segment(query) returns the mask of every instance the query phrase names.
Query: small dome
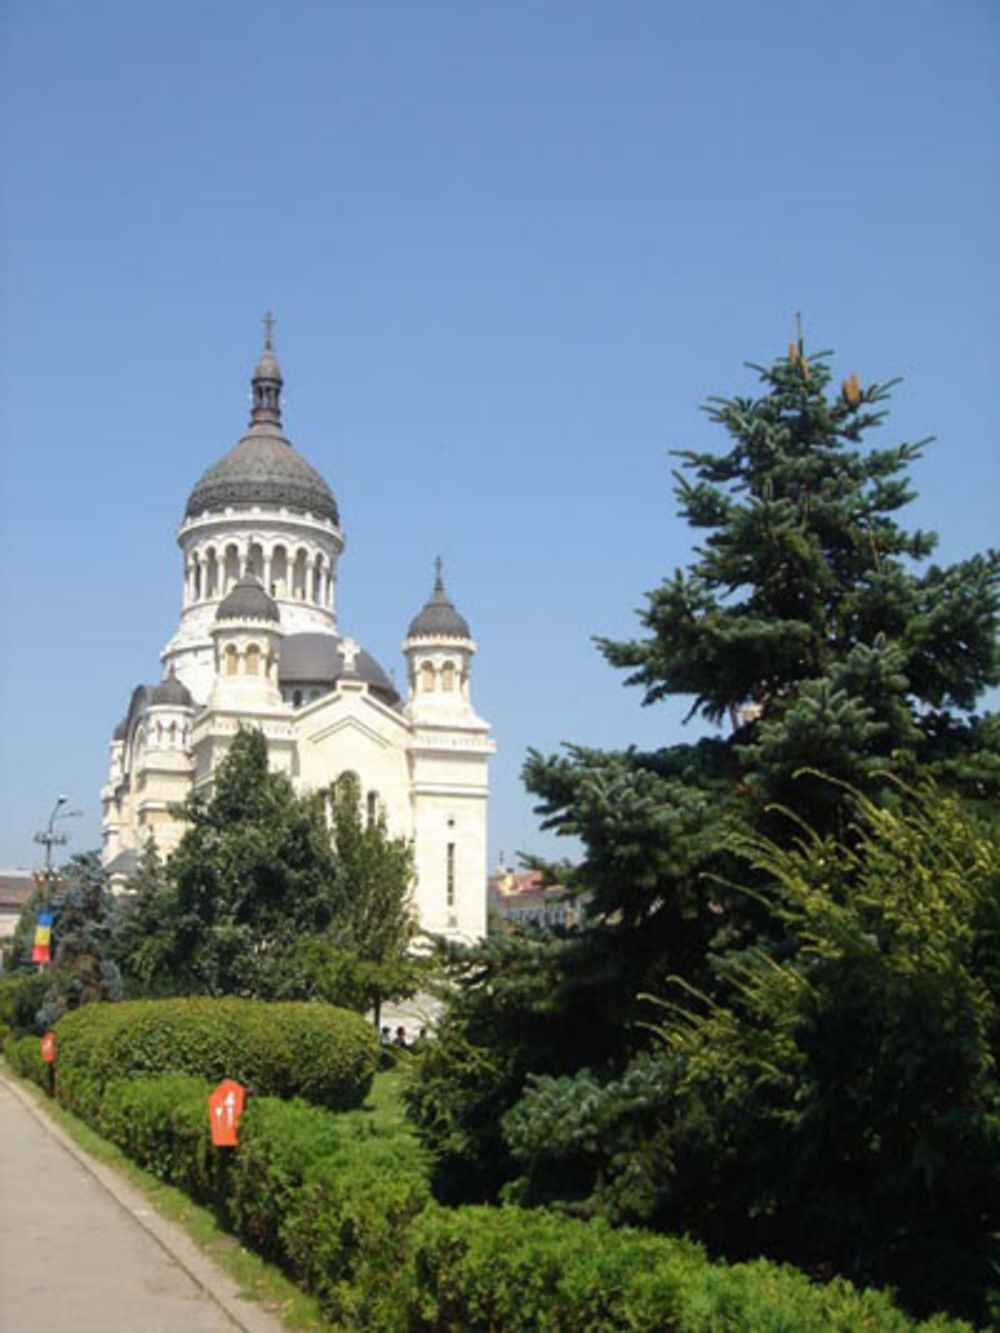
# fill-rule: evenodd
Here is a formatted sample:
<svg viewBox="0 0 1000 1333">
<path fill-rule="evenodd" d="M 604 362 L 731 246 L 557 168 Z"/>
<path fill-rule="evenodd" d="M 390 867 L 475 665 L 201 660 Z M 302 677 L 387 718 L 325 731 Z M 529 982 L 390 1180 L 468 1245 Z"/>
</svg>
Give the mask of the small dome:
<svg viewBox="0 0 1000 1333">
<path fill-rule="evenodd" d="M 436 564 L 436 576 L 432 593 L 422 609 L 411 622 L 408 631 L 408 638 L 422 637 L 471 639 L 471 633 L 467 621 L 457 611 L 445 592 L 443 584 L 440 559 Z"/>
<path fill-rule="evenodd" d="M 216 621 L 227 620 L 245 621 L 249 620 L 279 622 L 280 616 L 277 604 L 267 593 L 260 582 L 251 575 L 245 575 L 237 581 L 218 607 L 215 617 Z"/>
<path fill-rule="evenodd" d="M 283 382 L 279 366 L 271 348 L 266 346 L 259 359 L 254 371 L 253 379 L 269 379 Z"/>
<path fill-rule="evenodd" d="M 167 677 L 149 690 L 149 705 L 157 706 L 193 707 L 193 698 L 182 682 L 178 680 L 172 668 Z"/>
</svg>

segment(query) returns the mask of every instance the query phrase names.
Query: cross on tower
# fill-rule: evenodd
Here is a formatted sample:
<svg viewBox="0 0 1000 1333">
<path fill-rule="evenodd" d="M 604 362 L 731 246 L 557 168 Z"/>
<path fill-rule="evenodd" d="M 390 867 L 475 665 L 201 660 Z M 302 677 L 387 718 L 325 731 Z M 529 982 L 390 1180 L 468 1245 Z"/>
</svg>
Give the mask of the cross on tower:
<svg viewBox="0 0 1000 1333">
<path fill-rule="evenodd" d="M 266 313 L 262 322 L 265 324 L 266 332 L 265 346 L 266 350 L 273 350 L 272 345 L 272 335 L 275 318 L 270 308 Z"/>
<path fill-rule="evenodd" d="M 442 585 L 442 577 L 443 563 L 441 558 L 439 555 L 435 560 L 435 580 L 436 586 L 441 587 Z"/>
</svg>

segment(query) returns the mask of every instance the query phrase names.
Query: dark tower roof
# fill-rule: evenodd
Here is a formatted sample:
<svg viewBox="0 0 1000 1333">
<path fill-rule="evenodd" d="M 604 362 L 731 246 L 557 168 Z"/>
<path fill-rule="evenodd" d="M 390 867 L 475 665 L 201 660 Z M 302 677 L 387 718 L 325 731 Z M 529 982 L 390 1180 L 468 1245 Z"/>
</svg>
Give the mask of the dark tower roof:
<svg viewBox="0 0 1000 1333">
<path fill-rule="evenodd" d="M 149 705 L 166 705 L 184 707 L 194 707 L 194 701 L 189 691 L 177 677 L 171 667 L 167 677 L 149 690 Z"/>
<path fill-rule="evenodd" d="M 299 685 L 320 685 L 331 690 L 340 679 L 355 679 L 364 681 L 375 696 L 391 706 L 396 706 L 400 701 L 398 693 L 390 678 L 375 658 L 361 648 L 352 654 L 353 662 L 350 668 L 339 638 L 321 632 L 306 632 L 286 636 L 282 641 L 278 666 L 279 682 L 284 688 Z"/>
<path fill-rule="evenodd" d="M 280 615 L 277 603 L 271 598 L 257 579 L 248 573 L 238 580 L 220 604 L 215 615 L 216 621 L 227 620 L 243 621 L 248 620 L 279 622 Z"/>
<path fill-rule="evenodd" d="M 467 622 L 457 611 L 445 592 L 442 575 L 442 564 L 440 557 L 435 563 L 435 581 L 431 595 L 418 615 L 411 621 L 408 631 L 408 637 L 460 638 L 471 639 L 471 633 Z"/>
<path fill-rule="evenodd" d="M 232 449 L 204 473 L 189 496 L 184 516 L 191 518 L 205 512 L 256 506 L 282 508 L 311 513 L 339 524 L 339 512 L 333 493 L 320 475 L 295 449 L 282 432 L 280 399 L 283 380 L 272 346 L 271 330 L 272 318 L 268 316 L 265 346 L 252 377 L 253 407 L 248 431 Z"/>
</svg>

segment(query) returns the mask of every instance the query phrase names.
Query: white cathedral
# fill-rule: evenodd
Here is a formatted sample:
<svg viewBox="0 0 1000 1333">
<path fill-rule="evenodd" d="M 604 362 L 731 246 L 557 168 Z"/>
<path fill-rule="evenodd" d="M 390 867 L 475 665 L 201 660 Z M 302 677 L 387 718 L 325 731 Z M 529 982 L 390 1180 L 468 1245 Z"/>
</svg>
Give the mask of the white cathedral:
<svg viewBox="0 0 1000 1333">
<path fill-rule="evenodd" d="M 285 773 L 299 792 L 321 789 L 349 770 L 358 775 L 369 820 L 383 812 L 389 832 L 412 841 L 415 857 L 414 905 L 423 930 L 469 940 L 486 934 L 487 766 L 495 745 L 470 700 L 470 666 L 476 647 L 469 628 L 444 591 L 439 561 L 431 597 L 411 622 L 403 644 L 407 684 L 405 702 L 382 667 L 351 638 L 339 635 L 336 611 L 337 563 L 345 544 L 337 503 L 327 483 L 284 436 L 281 419 L 282 376 L 274 354 L 269 315 L 265 348 L 252 375 L 253 409 L 247 433 L 194 485 L 177 535 L 183 561 L 182 609 L 178 628 L 161 653 L 161 682 L 136 687 L 111 743 L 109 778 L 102 792 L 103 859 L 114 885 L 122 885 L 151 836 L 163 856 L 173 851 L 185 828 L 171 811 L 195 789 L 205 788 L 240 727 L 260 728 L 266 738 L 271 769 Z"/>
</svg>

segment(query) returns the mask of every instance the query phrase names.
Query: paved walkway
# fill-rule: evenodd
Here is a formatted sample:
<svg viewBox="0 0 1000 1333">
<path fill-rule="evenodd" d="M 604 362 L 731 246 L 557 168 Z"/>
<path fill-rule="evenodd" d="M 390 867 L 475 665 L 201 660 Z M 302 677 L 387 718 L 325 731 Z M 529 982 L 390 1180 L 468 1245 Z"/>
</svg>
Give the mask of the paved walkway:
<svg viewBox="0 0 1000 1333">
<path fill-rule="evenodd" d="M 194 1333 L 280 1333 L 280 1325 L 257 1306 L 240 1298 L 234 1281 L 210 1262 L 179 1227 L 165 1221 L 121 1175 L 88 1156 L 37 1108 L 25 1092 L 0 1075 L 0 1330 L 4 1333 Z"/>
</svg>

